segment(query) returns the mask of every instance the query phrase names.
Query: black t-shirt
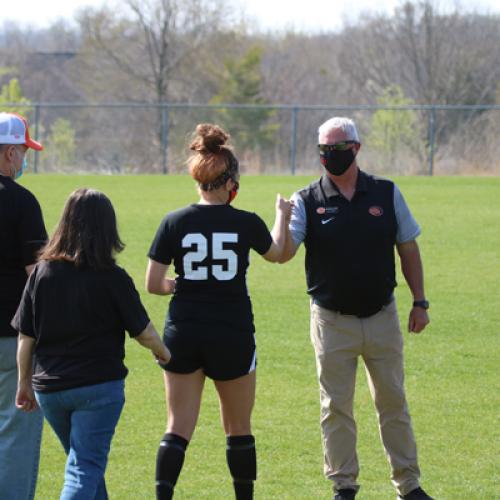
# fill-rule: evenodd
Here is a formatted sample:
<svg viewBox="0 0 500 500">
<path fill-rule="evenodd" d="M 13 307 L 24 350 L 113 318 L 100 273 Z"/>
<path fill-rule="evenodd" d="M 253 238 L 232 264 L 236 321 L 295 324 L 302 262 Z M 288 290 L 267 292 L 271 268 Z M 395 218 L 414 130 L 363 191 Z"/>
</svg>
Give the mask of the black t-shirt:
<svg viewBox="0 0 500 500">
<path fill-rule="evenodd" d="M 254 213 L 236 209 L 229 205 L 209 205 L 195 204 L 170 213 L 163 219 L 148 254 L 152 260 L 169 266 L 173 260 L 177 276 L 175 298 L 210 302 L 217 301 L 233 301 L 243 299 L 249 300 L 246 284 L 246 273 L 249 263 L 249 252 L 252 248 L 262 255 L 270 249 L 272 238 L 263 220 Z"/>
<path fill-rule="evenodd" d="M 141 333 L 149 323 L 149 319 L 132 280 L 123 268 L 116 266 L 106 270 L 95 270 L 87 268 L 78 268 L 68 261 L 43 261 L 38 263 L 29 278 L 12 325 L 17 331 L 36 339 L 33 384 L 36 391 L 50 392 L 121 379 L 127 375 L 127 370 L 123 362 L 124 356 L 125 329 L 133 337 Z"/>
<path fill-rule="evenodd" d="M 17 309 L 27 278 L 25 267 L 36 262 L 36 254 L 46 241 L 47 235 L 42 216 L 40 206 L 33 194 L 10 178 L 0 175 L 0 337 L 16 336 L 17 332 L 10 326 L 10 322 Z"/>
</svg>

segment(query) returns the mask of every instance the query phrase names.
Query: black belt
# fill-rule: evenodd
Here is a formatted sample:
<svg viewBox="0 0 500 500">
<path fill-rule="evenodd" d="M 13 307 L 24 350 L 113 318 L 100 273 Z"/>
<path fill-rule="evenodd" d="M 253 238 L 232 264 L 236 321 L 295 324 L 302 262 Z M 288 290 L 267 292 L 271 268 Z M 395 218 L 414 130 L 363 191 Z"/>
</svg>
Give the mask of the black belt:
<svg viewBox="0 0 500 500">
<path fill-rule="evenodd" d="M 362 310 L 357 310 L 355 311 L 338 309 L 318 299 L 314 298 L 312 299 L 313 303 L 325 309 L 344 315 L 351 315 L 355 316 L 359 318 L 366 318 L 374 315 L 381 311 L 383 307 L 387 306 L 394 300 L 394 296 L 392 294 L 387 302 L 379 306 L 374 307 L 370 309 Z"/>
</svg>

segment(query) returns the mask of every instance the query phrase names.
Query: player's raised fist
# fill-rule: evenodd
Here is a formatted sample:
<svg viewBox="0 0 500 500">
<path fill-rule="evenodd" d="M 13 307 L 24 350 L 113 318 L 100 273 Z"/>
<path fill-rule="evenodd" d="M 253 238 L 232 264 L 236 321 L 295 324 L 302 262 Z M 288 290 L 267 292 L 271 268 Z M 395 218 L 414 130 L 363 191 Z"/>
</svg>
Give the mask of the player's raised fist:
<svg viewBox="0 0 500 500">
<path fill-rule="evenodd" d="M 284 198 L 278 192 L 276 200 L 276 211 L 282 212 L 284 216 L 288 219 L 290 218 L 291 214 L 292 206 L 292 202 Z"/>
</svg>

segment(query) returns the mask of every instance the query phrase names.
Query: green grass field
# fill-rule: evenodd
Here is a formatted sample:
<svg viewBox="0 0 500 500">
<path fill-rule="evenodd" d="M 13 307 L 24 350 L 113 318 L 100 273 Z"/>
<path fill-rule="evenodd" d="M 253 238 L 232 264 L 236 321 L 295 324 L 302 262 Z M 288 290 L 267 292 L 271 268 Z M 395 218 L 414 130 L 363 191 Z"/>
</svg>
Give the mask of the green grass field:
<svg viewBox="0 0 500 500">
<path fill-rule="evenodd" d="M 500 315 L 500 178 L 447 178 L 406 177 L 396 179 L 423 231 L 419 241 L 424 260 L 427 296 L 431 302 L 431 324 L 421 336 L 405 335 L 406 389 L 418 444 L 423 486 L 437 499 L 491 499 L 500 497 L 499 353 Z M 269 264 L 253 253 L 248 280 L 256 321 L 258 349 L 258 387 L 253 422 L 257 443 L 259 476 L 256 486 L 256 499 L 331 499 L 330 483 L 323 478 L 318 396 L 314 359 L 308 332 L 308 304 L 301 251 L 293 261 L 283 266 Z M 133 277 L 157 329 L 162 330 L 168 299 L 146 295 L 143 284 L 148 246 L 164 213 L 197 200 L 196 189 L 188 176 L 26 176 L 21 180 L 40 199 L 49 231 L 53 230 L 69 192 L 82 185 L 102 190 L 111 198 L 118 216 L 121 235 L 127 246 L 118 261 Z M 113 442 L 107 474 L 108 488 L 112 499 L 154 499 L 154 473 L 156 449 L 165 427 L 165 405 L 161 371 L 152 361 L 148 352 L 128 339 L 126 362 L 130 371 L 127 381 L 127 402 Z M 233 499 L 231 482 L 225 463 L 225 437 L 219 421 L 218 404 L 213 385 L 207 381 L 199 424 L 187 453 L 185 465 L 176 489 L 175 499 Z M 361 363 L 357 386 L 355 410 L 358 425 L 361 493 L 358 498 L 370 500 L 396 498 L 389 479 L 389 469 L 379 440 L 375 414 Z M 235 207 L 256 211 L 272 226 L 276 191 L 286 196 L 311 181 L 311 177 L 243 177 Z M 59 499 L 65 456 L 50 427 L 45 427 L 36 500 Z M 405 328 L 411 297 L 400 274 L 397 292 L 401 321 Z"/>
</svg>

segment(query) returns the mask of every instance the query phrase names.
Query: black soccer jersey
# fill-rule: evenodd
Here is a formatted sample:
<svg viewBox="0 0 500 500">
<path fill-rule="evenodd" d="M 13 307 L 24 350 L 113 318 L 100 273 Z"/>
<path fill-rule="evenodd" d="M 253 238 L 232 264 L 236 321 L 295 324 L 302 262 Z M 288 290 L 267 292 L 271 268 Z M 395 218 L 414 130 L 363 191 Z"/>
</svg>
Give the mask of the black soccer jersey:
<svg viewBox="0 0 500 500">
<path fill-rule="evenodd" d="M 178 276 L 175 293 L 177 297 L 193 300 L 212 301 L 220 299 L 227 300 L 237 300 L 248 296 L 246 284 L 246 273 L 249 263 L 249 252 L 252 248 L 262 255 L 268 251 L 272 242 L 270 233 L 262 219 L 253 213 L 237 209 L 229 205 L 210 205 L 195 204 L 170 213 L 163 219 L 148 254 L 152 260 L 167 265 L 174 263 L 175 272 Z"/>
</svg>

